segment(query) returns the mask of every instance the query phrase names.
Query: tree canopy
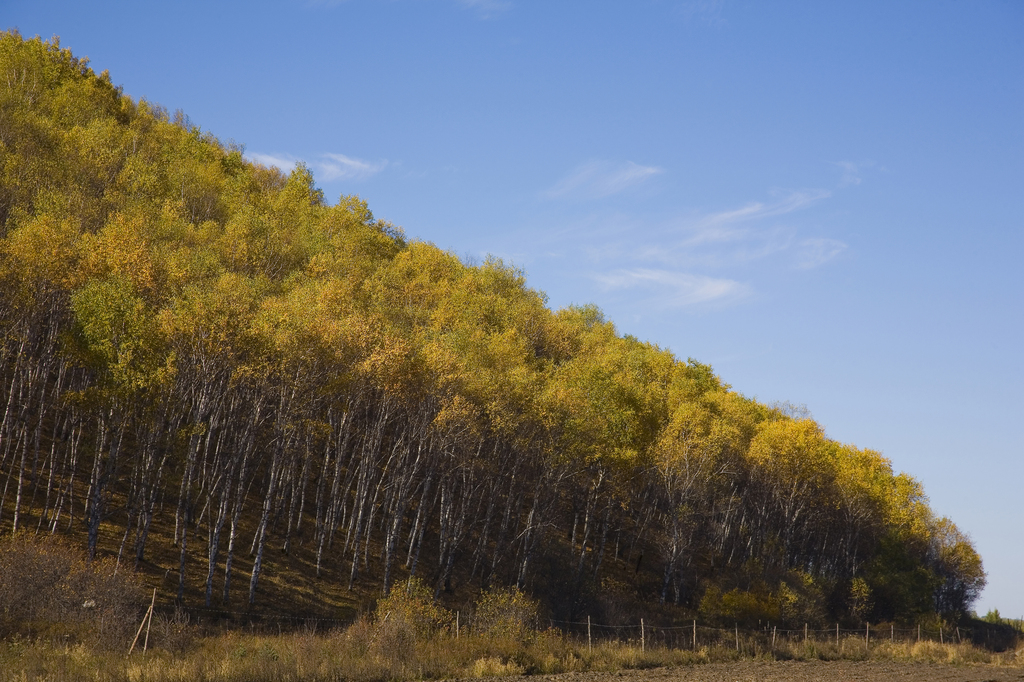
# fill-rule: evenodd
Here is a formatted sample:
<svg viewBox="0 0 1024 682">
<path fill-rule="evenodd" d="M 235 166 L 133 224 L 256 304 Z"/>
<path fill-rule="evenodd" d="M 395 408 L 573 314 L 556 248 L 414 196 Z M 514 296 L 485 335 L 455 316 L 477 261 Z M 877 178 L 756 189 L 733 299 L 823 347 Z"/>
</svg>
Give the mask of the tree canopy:
<svg viewBox="0 0 1024 682">
<path fill-rule="evenodd" d="M 611 602 L 660 602 L 723 619 L 770 618 L 915 619 L 966 612 L 986 582 L 980 559 L 956 524 L 931 512 L 920 484 L 876 452 L 833 441 L 816 422 L 742 396 L 696 360 L 682 361 L 657 346 L 622 334 L 592 305 L 552 311 L 520 270 L 495 258 L 474 266 L 373 216 L 365 202 L 348 195 L 329 205 L 302 164 L 288 174 L 247 161 L 240 150 L 146 100 L 133 100 L 58 43 L 7 32 L 0 35 L 0 382 L 4 409 L 0 424 L 0 521 L 7 530 L 80 535 L 92 554 L 104 550 L 139 568 L 155 531 L 176 548 L 177 598 L 213 605 L 259 601 L 261 576 L 269 565 L 301 544 L 310 572 L 333 576 L 351 589 L 387 594 L 398 580 L 423 579 L 439 597 L 465 586 L 513 586 L 533 592 L 556 614 L 615 607 Z"/>
</svg>

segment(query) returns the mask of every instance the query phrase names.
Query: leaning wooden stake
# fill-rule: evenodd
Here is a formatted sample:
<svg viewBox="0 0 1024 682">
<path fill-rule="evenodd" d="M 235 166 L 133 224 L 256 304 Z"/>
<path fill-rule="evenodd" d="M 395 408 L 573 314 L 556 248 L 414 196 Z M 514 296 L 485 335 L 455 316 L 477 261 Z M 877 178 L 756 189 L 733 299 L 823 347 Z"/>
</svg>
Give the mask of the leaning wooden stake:
<svg viewBox="0 0 1024 682">
<path fill-rule="evenodd" d="M 148 610 L 143 618 L 136 635 L 132 643 L 127 656 L 130 656 L 133 651 L 139 637 L 146 623 L 148 615 Z"/>
<path fill-rule="evenodd" d="M 836 643 L 838 647 L 840 643 L 840 641 L 839 624 L 837 622 L 836 631 Z"/>
<path fill-rule="evenodd" d="M 148 649 L 148 641 L 155 604 L 156 588 L 154 590 L 146 626 L 146 634 L 144 640 L 143 654 L 145 654 Z"/>
<path fill-rule="evenodd" d="M 693 624 L 693 650 L 697 650 L 697 630 L 696 619 L 694 619 Z"/>
<path fill-rule="evenodd" d="M 151 605 L 144 616 L 127 655 L 130 656 L 134 649 L 141 634 L 143 629 L 148 621 L 151 618 L 155 604 L 156 589 L 154 589 Z M 147 631 L 147 641 L 148 639 L 148 629 Z"/>
<path fill-rule="evenodd" d="M 645 634 L 644 621 L 641 617 L 641 652 L 644 653 L 645 649 Z"/>
<path fill-rule="evenodd" d="M 738 623 L 736 623 L 735 626 L 735 633 L 736 649 L 738 653 L 740 650 L 740 644 L 738 634 Z"/>
<path fill-rule="evenodd" d="M 870 626 L 867 622 L 866 624 L 865 637 L 865 644 L 866 652 L 869 648 Z"/>
<path fill-rule="evenodd" d="M 588 653 L 592 653 L 592 649 L 591 626 L 591 618 L 589 614 L 587 617 L 587 624 L 588 646 Z"/>
</svg>

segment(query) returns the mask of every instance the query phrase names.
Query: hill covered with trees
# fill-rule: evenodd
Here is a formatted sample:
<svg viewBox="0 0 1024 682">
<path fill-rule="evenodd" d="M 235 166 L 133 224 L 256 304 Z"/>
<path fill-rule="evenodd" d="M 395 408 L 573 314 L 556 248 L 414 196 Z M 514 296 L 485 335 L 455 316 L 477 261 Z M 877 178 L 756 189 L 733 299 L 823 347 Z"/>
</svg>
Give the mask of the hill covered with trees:
<svg viewBox="0 0 1024 682">
<path fill-rule="evenodd" d="M 239 149 L 144 100 L 134 101 L 60 45 L 7 32 L 0 35 L 0 520 L 4 533 L 62 534 L 133 569 L 186 606 L 254 610 L 272 592 L 275 608 L 341 615 L 419 576 L 441 600 L 455 601 L 486 586 L 516 585 L 537 597 L 555 618 L 592 613 L 623 621 L 655 608 L 666 620 L 692 613 L 721 622 L 915 621 L 966 612 L 984 584 L 981 559 L 953 522 L 932 513 L 920 484 L 876 452 L 829 439 L 816 422 L 737 394 L 708 367 L 618 332 L 593 306 L 552 310 L 519 270 L 495 259 L 473 266 L 380 220 L 355 196 L 329 204 L 302 165 L 288 175 L 248 162 Z"/>
</svg>

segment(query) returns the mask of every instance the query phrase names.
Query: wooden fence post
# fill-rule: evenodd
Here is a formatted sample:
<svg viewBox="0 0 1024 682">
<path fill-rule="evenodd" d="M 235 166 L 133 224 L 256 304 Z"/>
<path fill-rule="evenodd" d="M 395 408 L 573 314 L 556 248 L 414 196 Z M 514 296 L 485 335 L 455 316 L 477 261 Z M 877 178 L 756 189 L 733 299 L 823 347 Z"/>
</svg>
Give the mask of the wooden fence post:
<svg viewBox="0 0 1024 682">
<path fill-rule="evenodd" d="M 697 630 L 696 619 L 694 619 L 693 624 L 693 650 L 696 651 L 697 647 Z"/>
<path fill-rule="evenodd" d="M 591 617 L 589 614 L 587 617 L 587 624 L 588 646 L 588 653 L 592 653 L 592 649 L 591 626 Z"/>
<path fill-rule="evenodd" d="M 641 652 L 644 653 L 645 649 L 645 634 L 644 621 L 641 617 Z"/>
</svg>

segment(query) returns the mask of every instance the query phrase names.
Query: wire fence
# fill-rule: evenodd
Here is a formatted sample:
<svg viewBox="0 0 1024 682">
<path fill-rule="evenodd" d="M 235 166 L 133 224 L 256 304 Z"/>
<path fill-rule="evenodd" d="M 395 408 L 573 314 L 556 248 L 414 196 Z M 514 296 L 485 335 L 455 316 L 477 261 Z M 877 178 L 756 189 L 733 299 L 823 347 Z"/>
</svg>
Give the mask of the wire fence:
<svg viewBox="0 0 1024 682">
<path fill-rule="evenodd" d="M 838 623 L 833 627 L 796 627 L 767 623 L 756 628 L 740 627 L 738 623 L 731 628 L 704 624 L 694 620 L 689 623 L 669 626 L 649 623 L 641 619 L 637 622 L 618 624 L 601 623 L 589 618 L 585 620 L 567 620 L 548 619 L 548 624 L 566 635 L 591 644 L 612 641 L 670 648 L 698 650 L 703 647 L 735 647 L 740 653 L 795 644 L 833 644 L 840 646 L 851 639 L 862 640 L 866 647 L 885 641 L 896 643 L 936 642 L 942 644 L 971 643 L 984 646 L 996 642 L 1009 626 L 1017 634 L 1024 634 L 1024 622 L 1005 621 L 1000 625 L 979 623 L 976 619 L 973 626 L 928 626 L 898 627 L 892 623 L 859 626 L 855 628 L 843 627 Z M 213 621 L 231 621 L 262 629 L 302 628 L 314 630 L 323 630 L 351 626 L 354 618 L 335 618 L 319 615 L 297 615 L 198 607 L 189 607 L 179 611 L 190 619 Z M 462 613 L 462 631 L 467 632 L 474 630 L 472 618 Z"/>
<path fill-rule="evenodd" d="M 621 624 L 598 623 L 588 618 L 584 621 L 566 621 L 550 619 L 550 625 L 581 641 L 591 644 L 607 641 L 631 642 L 642 646 L 663 646 L 669 648 L 698 650 L 703 647 L 734 647 L 738 652 L 762 651 L 794 644 L 834 644 L 841 647 L 852 639 L 866 647 L 882 642 L 901 643 L 935 642 L 942 644 L 970 643 L 984 645 L 996 636 L 997 627 L 926 626 L 898 627 L 891 623 L 876 625 L 866 624 L 857 628 L 843 627 L 839 624 L 826 628 L 813 628 L 806 624 L 802 627 L 782 627 L 768 623 L 757 628 L 741 627 L 737 624 L 730 628 L 701 624 L 695 620 L 688 624 L 668 626 L 645 623 L 642 618 L 639 623 Z"/>
<path fill-rule="evenodd" d="M 158 609 L 165 617 L 194 623 L 211 625 L 219 623 L 230 628 L 241 626 L 259 632 L 275 632 L 302 630 L 314 632 L 350 627 L 355 621 L 352 617 L 338 618 L 312 614 L 297 615 L 251 610 L 236 610 L 221 608 L 212 608 L 192 606 L 175 606 L 169 607 L 165 605 L 162 609 Z"/>
</svg>

